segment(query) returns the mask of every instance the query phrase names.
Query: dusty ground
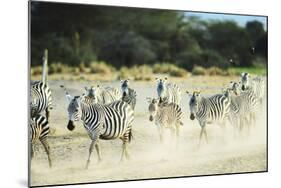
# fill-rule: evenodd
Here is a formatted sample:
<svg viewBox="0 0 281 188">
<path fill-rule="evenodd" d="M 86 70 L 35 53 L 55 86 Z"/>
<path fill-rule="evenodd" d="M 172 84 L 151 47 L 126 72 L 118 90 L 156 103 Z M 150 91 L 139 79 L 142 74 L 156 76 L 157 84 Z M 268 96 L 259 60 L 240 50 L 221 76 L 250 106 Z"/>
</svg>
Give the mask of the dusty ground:
<svg viewBox="0 0 281 188">
<path fill-rule="evenodd" d="M 130 161 L 120 162 L 121 152 L 121 140 L 105 141 L 101 140 L 100 144 L 103 160 L 101 163 L 97 163 L 96 152 L 93 153 L 92 162 L 89 169 L 85 171 L 85 167 L 90 141 L 81 123 L 76 128 L 73 132 L 68 131 L 66 127 L 67 123 L 67 114 L 66 109 L 67 105 L 63 90 L 58 86 L 64 84 L 69 90 L 72 95 L 82 94 L 84 86 L 95 85 L 96 83 L 73 81 L 48 81 L 53 92 L 54 104 L 54 108 L 51 112 L 50 125 L 52 128 L 52 133 L 49 140 L 53 162 L 53 169 L 48 168 L 47 158 L 41 145 L 37 145 L 38 150 L 31 166 L 31 183 L 33 186 L 55 184 L 108 181 L 183 176 L 229 173 L 256 171 L 264 171 L 267 169 L 266 136 L 266 120 L 265 107 L 259 115 L 258 123 L 252 130 L 249 135 L 246 134 L 234 136 L 234 130 L 229 124 L 224 132 L 216 125 L 212 125 L 208 126 L 209 144 L 203 142 L 200 148 L 198 146 L 198 140 L 200 128 L 197 121 L 191 121 L 188 117 L 189 113 L 188 106 L 188 96 L 183 93 L 182 105 L 184 126 L 180 129 L 180 141 L 177 148 L 171 137 L 168 130 L 165 134 L 165 144 L 160 143 L 157 130 L 153 123 L 148 121 L 147 106 L 146 97 L 152 97 L 156 95 L 155 86 L 155 82 L 132 82 L 131 87 L 136 89 L 138 96 L 136 110 L 136 115 L 133 127 L 133 134 L 134 138 L 129 147 L 131 157 Z M 238 78 L 232 77 L 191 77 L 181 81 L 177 80 L 178 85 L 185 90 L 200 89 L 207 95 L 220 92 L 222 87 L 230 81 Z M 98 83 L 101 85 L 119 86 L 119 82 L 110 82 Z"/>
</svg>

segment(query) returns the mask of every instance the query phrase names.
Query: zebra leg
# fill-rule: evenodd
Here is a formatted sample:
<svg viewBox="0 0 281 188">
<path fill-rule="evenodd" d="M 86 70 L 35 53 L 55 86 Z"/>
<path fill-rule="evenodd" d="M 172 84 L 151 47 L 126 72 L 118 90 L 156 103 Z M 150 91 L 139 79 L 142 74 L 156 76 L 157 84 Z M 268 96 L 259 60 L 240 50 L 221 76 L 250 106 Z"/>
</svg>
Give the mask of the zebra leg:
<svg viewBox="0 0 281 188">
<path fill-rule="evenodd" d="M 178 149 L 179 141 L 179 126 L 181 125 L 177 125 L 176 128 L 176 146 Z"/>
<path fill-rule="evenodd" d="M 31 148 L 31 161 L 34 157 L 34 146 L 31 142 L 30 150 Z"/>
<path fill-rule="evenodd" d="M 40 139 L 40 141 L 42 144 L 45 150 L 45 151 L 47 154 L 49 165 L 50 169 L 52 167 L 52 163 L 50 155 L 50 148 L 46 138 L 44 139 Z"/>
<path fill-rule="evenodd" d="M 208 138 L 206 128 L 204 125 L 203 131 L 206 143 L 208 144 Z"/>
<path fill-rule="evenodd" d="M 123 141 L 122 148 L 122 152 L 120 162 L 124 161 L 123 160 L 124 154 L 126 158 L 128 161 L 130 158 L 130 156 L 127 149 L 127 144 L 130 140 L 130 138 L 131 130 L 128 130 L 121 139 Z"/>
<path fill-rule="evenodd" d="M 90 163 L 91 155 L 93 150 L 93 146 L 94 146 L 96 141 L 94 140 L 93 139 L 90 145 L 88 159 L 86 164 L 86 168 L 87 170 Z"/>
<path fill-rule="evenodd" d="M 204 132 L 203 127 L 201 127 L 200 135 L 199 138 L 199 142 L 198 146 L 200 147 L 201 146 L 201 142 L 203 134 L 203 130 Z"/>
<path fill-rule="evenodd" d="M 98 157 L 98 162 L 101 162 L 102 158 L 101 157 L 100 148 L 99 150 L 99 145 L 98 140 L 96 144 L 95 143 L 95 147 Z"/>
<path fill-rule="evenodd" d="M 122 148 L 122 152 L 120 162 L 123 162 L 124 154 L 128 160 L 130 159 L 129 152 L 128 154 L 127 147 L 127 142 L 125 141 L 123 141 Z"/>
<path fill-rule="evenodd" d="M 161 144 L 163 144 L 163 129 L 162 125 L 157 124 L 159 125 L 157 125 L 158 128 L 159 136 Z"/>
<path fill-rule="evenodd" d="M 49 108 L 46 108 L 45 113 L 46 111 L 46 118 L 48 122 L 49 120 L 49 115 L 50 113 Z"/>
</svg>

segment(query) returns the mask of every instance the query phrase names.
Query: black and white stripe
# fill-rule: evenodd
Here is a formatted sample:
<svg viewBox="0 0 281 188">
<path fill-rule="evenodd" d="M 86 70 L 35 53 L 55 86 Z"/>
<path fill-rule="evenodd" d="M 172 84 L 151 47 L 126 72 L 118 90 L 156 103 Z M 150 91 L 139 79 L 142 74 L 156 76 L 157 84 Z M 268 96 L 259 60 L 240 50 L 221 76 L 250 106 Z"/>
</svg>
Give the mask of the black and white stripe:
<svg viewBox="0 0 281 188">
<path fill-rule="evenodd" d="M 137 96 L 136 91 L 130 88 L 129 87 L 129 81 L 128 79 L 126 80 L 121 80 L 121 85 L 122 97 L 122 101 L 126 102 L 126 103 L 130 104 L 133 110 L 135 109 L 136 102 L 136 98 Z"/>
<path fill-rule="evenodd" d="M 242 73 L 241 76 L 241 88 L 243 91 L 252 90 L 259 101 L 261 105 L 262 104 L 264 100 L 266 91 L 266 83 L 264 78 L 262 77 L 256 77 L 252 79 L 251 80 L 251 75 L 248 73 Z"/>
<path fill-rule="evenodd" d="M 46 117 L 48 121 L 49 119 L 49 114 L 50 110 L 52 107 L 52 96 L 51 91 L 48 85 L 47 81 L 48 69 L 48 64 L 47 66 L 48 60 L 48 52 L 46 49 L 43 60 L 43 62 L 42 81 L 31 81 L 31 87 L 30 85 L 31 90 L 30 92 L 31 102 L 30 106 L 31 110 L 31 117 L 35 117 L 36 115 L 41 114 L 44 110 L 46 113 Z"/>
<path fill-rule="evenodd" d="M 190 119 L 192 120 L 197 119 L 201 127 L 200 138 L 200 143 L 203 133 L 207 142 L 207 139 L 206 124 L 218 123 L 219 124 L 224 124 L 228 117 L 230 109 L 230 99 L 229 97 L 224 95 L 225 94 L 219 94 L 209 97 L 201 97 L 200 92 L 193 92 L 190 99 L 189 103 L 190 111 Z"/>
<path fill-rule="evenodd" d="M 31 118 L 31 120 L 29 130 L 30 135 L 31 153 L 31 158 L 35 157 L 34 156 L 34 151 L 33 146 L 34 148 L 34 143 L 38 141 L 39 140 L 42 144 L 44 148 L 48 158 L 49 166 L 52 167 L 52 163 L 50 155 L 50 148 L 48 143 L 47 140 L 48 135 L 50 131 L 49 125 L 47 120 L 44 116 L 39 114 Z"/>
<path fill-rule="evenodd" d="M 119 90 L 115 88 L 109 87 L 107 87 L 103 88 L 98 85 L 95 87 L 93 87 L 93 86 L 89 88 L 85 87 L 86 92 L 86 96 L 93 97 L 95 98 L 94 102 L 96 103 L 103 104 L 108 104 L 118 100 L 121 100 L 122 95 L 121 94 Z"/>
<path fill-rule="evenodd" d="M 74 121 L 82 120 L 85 128 L 92 141 L 90 147 L 89 151 L 89 155 L 86 167 L 87 168 L 90 163 L 90 159 L 93 148 L 95 146 L 98 155 L 99 161 L 101 158 L 99 147 L 99 139 L 111 140 L 113 139 L 120 138 L 123 142 L 123 148 L 121 157 L 121 161 L 125 155 L 129 159 L 129 155 L 127 149 L 127 143 L 131 141 L 132 135 L 132 123 L 134 119 L 134 115 L 131 106 L 126 103 L 122 101 L 116 101 L 112 103 L 105 105 L 94 103 L 90 100 L 94 98 L 89 98 L 86 100 L 82 99 L 89 96 L 76 97 L 72 97 L 67 93 L 67 97 L 69 100 L 68 113 L 69 117 L 69 121 L 67 127 L 69 130 L 73 130 L 75 128 Z"/>
<path fill-rule="evenodd" d="M 156 78 L 157 82 L 157 94 L 161 102 L 165 101 L 169 103 L 174 103 L 179 105 L 181 101 L 181 91 L 179 87 L 175 84 L 171 83 L 167 83 L 167 78 L 163 79 Z"/>
<path fill-rule="evenodd" d="M 231 123 L 241 130 L 246 126 L 249 128 L 249 124 L 250 125 L 255 123 L 256 113 L 258 109 L 259 101 L 259 100 L 256 96 L 255 92 L 252 90 L 240 91 L 240 85 L 235 82 L 231 82 L 232 86 L 231 87 L 227 89 L 227 92 L 230 96 L 231 101 L 230 112 L 229 118 Z"/>
<path fill-rule="evenodd" d="M 155 125 L 158 127 L 160 139 L 161 143 L 163 140 L 163 129 L 166 128 L 170 129 L 173 133 L 173 135 L 177 137 L 177 141 L 178 141 L 179 133 L 179 127 L 183 124 L 181 120 L 182 115 L 182 111 L 179 105 L 178 105 L 174 103 L 159 103 L 159 99 L 154 99 L 148 98 L 149 108 L 148 106 L 149 114 L 150 114 L 149 119 L 150 121 L 154 121 Z"/>
<path fill-rule="evenodd" d="M 45 111 L 47 120 L 49 119 L 49 114 L 51 108 L 52 110 L 52 96 L 51 91 L 47 84 L 44 83 L 40 81 L 36 81 L 31 83 L 31 117 L 33 117 Z"/>
</svg>

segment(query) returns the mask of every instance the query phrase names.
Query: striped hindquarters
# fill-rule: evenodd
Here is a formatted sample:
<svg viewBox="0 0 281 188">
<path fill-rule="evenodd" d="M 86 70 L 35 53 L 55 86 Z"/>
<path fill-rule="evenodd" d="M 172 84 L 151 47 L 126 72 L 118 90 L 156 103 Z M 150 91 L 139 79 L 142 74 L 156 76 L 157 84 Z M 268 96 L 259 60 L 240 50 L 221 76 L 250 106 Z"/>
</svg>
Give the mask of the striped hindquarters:
<svg viewBox="0 0 281 188">
<path fill-rule="evenodd" d="M 168 85 L 167 83 L 166 90 L 166 94 L 164 98 L 164 100 L 167 100 L 169 104 L 170 103 L 174 103 L 179 105 L 181 101 L 181 91 L 179 87 L 175 84 L 169 83 Z"/>
<path fill-rule="evenodd" d="M 90 134 L 97 132 L 101 133 L 100 134 L 100 138 L 110 140 L 108 139 L 113 139 L 124 136 L 127 133 L 129 137 L 129 135 L 134 117 L 133 111 L 130 105 L 122 101 L 117 101 L 106 105 L 96 104 L 89 106 L 83 107 L 82 112 L 82 120 L 84 121 L 85 127 Z"/>
<path fill-rule="evenodd" d="M 223 121 L 226 117 L 228 117 L 230 110 L 230 99 L 224 95 L 217 95 L 207 98 L 202 98 L 202 100 L 199 106 L 200 110 L 196 113 L 197 117 L 198 118 L 208 123 L 219 121 Z"/>
<path fill-rule="evenodd" d="M 100 92 L 100 96 L 98 98 L 98 103 L 103 104 L 109 104 L 115 101 L 120 100 L 122 96 L 121 95 L 120 91 L 118 89 L 109 87 L 107 87 L 103 89 Z"/>
<path fill-rule="evenodd" d="M 36 141 L 37 140 L 43 140 L 48 136 L 49 132 L 49 125 L 47 120 L 44 116 L 40 115 L 38 115 L 36 116 L 31 118 L 30 127 L 30 135 L 31 141 L 32 143 Z"/>
<path fill-rule="evenodd" d="M 51 91 L 49 87 L 41 81 L 31 82 L 31 113 L 32 117 L 39 114 L 48 108 L 51 108 L 52 104 L 52 100 Z"/>
<path fill-rule="evenodd" d="M 183 125 L 182 121 L 181 120 L 182 115 L 182 111 L 179 105 L 178 105 L 174 103 L 170 103 L 162 104 L 162 102 L 159 106 L 158 112 L 156 117 L 156 121 L 159 122 L 162 126 L 166 126 L 169 127 L 175 125 Z"/>
</svg>

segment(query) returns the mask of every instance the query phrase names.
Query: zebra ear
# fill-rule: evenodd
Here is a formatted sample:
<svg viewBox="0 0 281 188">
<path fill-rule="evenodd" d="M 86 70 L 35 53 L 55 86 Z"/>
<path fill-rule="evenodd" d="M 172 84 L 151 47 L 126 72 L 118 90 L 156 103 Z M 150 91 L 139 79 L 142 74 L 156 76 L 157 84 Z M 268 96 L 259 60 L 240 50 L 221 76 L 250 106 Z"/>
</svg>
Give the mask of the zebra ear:
<svg viewBox="0 0 281 188">
<path fill-rule="evenodd" d="M 73 100 L 73 98 L 70 94 L 66 94 L 66 98 L 69 103 L 71 100 Z"/>
<path fill-rule="evenodd" d="M 243 71 L 241 74 L 241 77 L 244 77 L 245 73 Z"/>
</svg>

